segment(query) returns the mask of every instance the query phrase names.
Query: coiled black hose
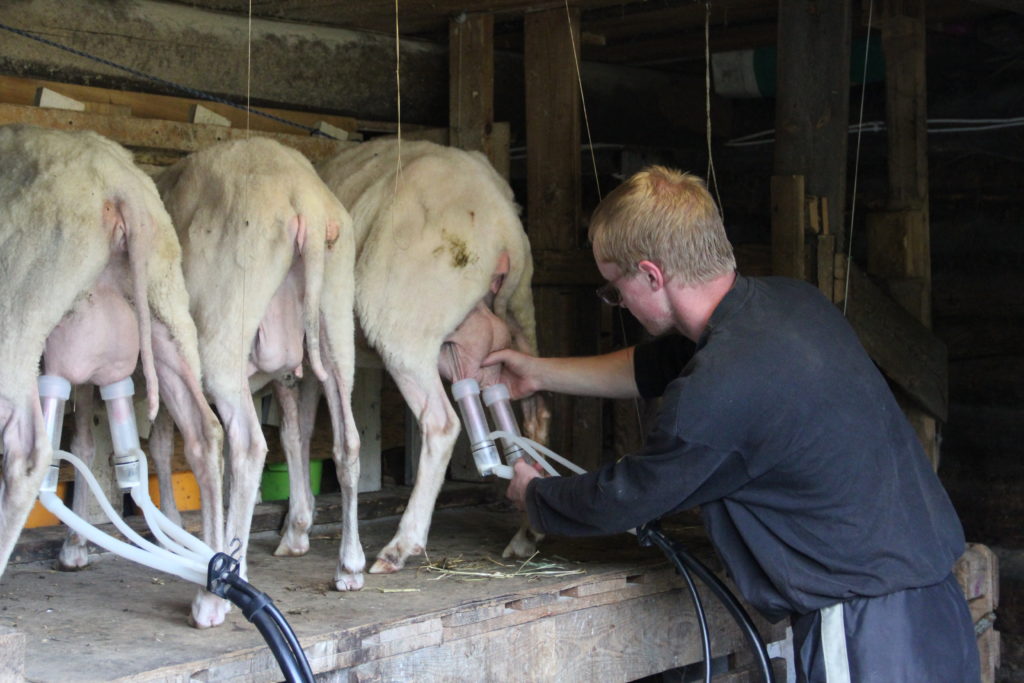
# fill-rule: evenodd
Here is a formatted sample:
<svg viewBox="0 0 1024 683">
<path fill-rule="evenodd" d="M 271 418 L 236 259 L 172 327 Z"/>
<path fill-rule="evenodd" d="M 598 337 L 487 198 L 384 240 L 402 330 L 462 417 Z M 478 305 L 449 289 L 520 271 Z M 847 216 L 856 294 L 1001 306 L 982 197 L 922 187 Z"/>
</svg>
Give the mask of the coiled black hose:
<svg viewBox="0 0 1024 683">
<path fill-rule="evenodd" d="M 756 656 L 765 682 L 771 683 L 775 681 L 766 646 L 749 615 L 730 590 L 711 570 L 685 550 L 680 543 L 665 536 L 655 521 L 641 526 L 636 530 L 639 543 L 643 546 L 657 545 L 666 555 L 686 581 L 694 598 L 695 607 L 701 627 L 705 661 L 705 681 L 710 681 L 711 669 L 711 660 L 708 642 L 706 619 L 702 605 L 696 593 L 690 573 L 696 574 L 711 590 L 730 613 L 744 634 Z"/>
<path fill-rule="evenodd" d="M 287 683 L 313 683 L 314 677 L 306 656 L 290 626 L 268 596 L 256 589 L 239 575 L 239 561 L 223 553 L 216 553 L 210 561 L 208 568 L 207 590 L 230 601 L 241 609 L 244 616 L 257 627 L 276 659 Z"/>
</svg>

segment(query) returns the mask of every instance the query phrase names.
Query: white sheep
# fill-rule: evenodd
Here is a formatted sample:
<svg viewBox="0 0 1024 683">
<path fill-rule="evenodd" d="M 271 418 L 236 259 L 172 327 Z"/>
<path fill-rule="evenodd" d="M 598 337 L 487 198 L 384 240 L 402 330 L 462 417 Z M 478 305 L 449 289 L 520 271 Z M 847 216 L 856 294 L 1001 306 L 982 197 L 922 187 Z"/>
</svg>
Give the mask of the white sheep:
<svg viewBox="0 0 1024 683">
<path fill-rule="evenodd" d="M 186 455 L 199 481 L 203 503 L 203 538 L 215 550 L 224 546 L 220 454 L 224 433 L 202 395 L 196 331 L 189 313 L 177 239 L 152 180 L 135 166 L 128 150 L 92 132 L 66 132 L 21 125 L 0 126 L 0 321 L 0 418 L 5 450 L 0 498 L 0 574 L 4 569 L 51 460 L 52 448 L 45 435 L 36 382 L 41 356 L 45 373 L 62 376 L 73 384 L 107 385 L 131 375 L 141 355 L 150 419 L 156 414 L 161 400 L 185 433 Z M 64 558 L 67 566 L 83 566 L 88 560 L 84 541 Z"/>
<path fill-rule="evenodd" d="M 158 186 L 177 229 L 183 253 L 183 269 L 198 333 L 205 390 L 216 406 L 229 443 L 230 469 L 226 539 L 240 545 L 243 567 L 253 511 L 267 448 L 250 392 L 271 381 L 282 408 L 282 440 L 292 476 L 290 506 L 278 554 L 301 554 L 309 548 L 305 533 L 312 521 L 313 507 L 308 488 L 308 465 L 300 455 L 296 378 L 301 377 L 304 354 L 316 376 L 326 383 L 335 435 L 334 455 L 345 500 L 344 534 L 336 583 L 340 589 L 360 589 L 365 560 L 359 539 L 356 518 L 359 440 L 350 405 L 354 368 L 353 271 L 354 249 L 350 216 L 300 153 L 270 139 L 255 137 L 248 140 L 220 143 L 186 157 L 158 177 Z M 211 600 L 209 609 L 226 609 L 228 605 Z M 348 480 L 342 473 L 355 471 L 355 479 Z M 160 458 L 169 457 L 162 447 Z"/>
<path fill-rule="evenodd" d="M 402 568 L 408 557 L 424 551 L 435 502 L 461 425 L 441 381 L 473 376 L 483 387 L 498 382 L 499 367 L 480 368 L 480 362 L 491 351 L 509 345 L 535 355 L 537 350 L 531 280 L 533 268 L 529 243 L 521 224 L 511 189 L 482 155 L 429 143 L 378 139 L 344 151 L 317 167 L 322 177 L 353 215 L 356 244 L 356 311 L 362 333 L 381 358 L 419 423 L 422 439 L 416 482 L 396 535 L 380 553 L 370 573 L 394 572 Z M 542 442 L 546 437 L 549 414 L 539 397 L 523 402 L 525 434 Z M 509 546 L 512 551 L 522 548 L 523 530 Z"/>
</svg>

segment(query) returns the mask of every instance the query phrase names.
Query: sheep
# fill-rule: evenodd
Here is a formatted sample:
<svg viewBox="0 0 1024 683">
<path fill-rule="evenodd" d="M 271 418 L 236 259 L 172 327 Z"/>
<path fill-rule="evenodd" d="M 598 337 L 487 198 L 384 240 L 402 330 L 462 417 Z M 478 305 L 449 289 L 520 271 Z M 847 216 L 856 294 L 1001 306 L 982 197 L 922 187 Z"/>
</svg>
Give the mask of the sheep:
<svg viewBox="0 0 1024 683">
<path fill-rule="evenodd" d="M 131 375 L 141 357 L 150 420 L 162 404 L 183 429 L 189 462 L 198 479 L 203 500 L 203 538 L 214 550 L 223 547 L 220 453 L 224 433 L 202 395 L 196 328 L 190 318 L 177 238 L 152 180 L 135 165 L 129 151 L 94 132 L 66 132 L 24 125 L 0 126 L 0 316 L 5 330 L 0 337 L 0 418 L 5 452 L 0 497 L 0 575 L 4 570 L 53 454 L 43 424 L 36 382 L 41 362 L 46 373 L 62 376 L 73 384 L 107 385 Z M 89 558 L 83 541 L 63 559 L 67 566 L 83 566 Z M 201 591 L 193 605 L 193 613 L 205 594 Z"/>
<path fill-rule="evenodd" d="M 500 367 L 480 368 L 480 362 L 491 351 L 509 345 L 532 354 L 537 354 L 534 313 L 531 290 L 532 264 L 529 241 L 521 225 L 511 189 L 482 155 L 426 142 L 378 139 L 342 152 L 317 166 L 320 174 L 353 216 L 356 246 L 356 312 L 362 334 L 379 355 L 419 423 L 422 439 L 416 483 L 395 537 L 380 551 L 370 573 L 388 573 L 400 570 L 410 556 L 424 552 L 433 509 L 459 429 L 459 421 L 442 385 L 442 376 L 450 381 L 473 376 L 484 387 L 499 381 Z M 545 440 L 550 415 L 539 396 L 523 402 L 525 434 L 540 441 Z M 529 542 L 522 528 L 505 553 L 522 552 Z"/>
<path fill-rule="evenodd" d="M 353 304 L 354 248 L 351 217 L 300 153 L 268 138 L 255 137 L 245 140 L 220 143 L 190 155 L 161 174 L 156 182 L 175 224 L 183 251 L 183 269 L 197 331 L 206 393 L 215 404 L 228 438 L 230 467 L 226 539 L 239 545 L 243 568 L 252 515 L 267 448 L 250 392 L 270 383 L 282 408 L 282 440 L 290 468 L 292 497 L 277 555 L 300 555 L 309 548 L 305 533 L 313 519 L 312 497 L 308 492 L 308 462 L 302 462 L 299 450 L 296 379 L 302 376 L 304 355 L 316 377 L 325 383 L 334 429 L 334 453 L 344 500 L 344 533 L 335 583 L 342 591 L 362 588 L 365 561 L 356 522 L 359 439 L 351 409 L 351 391 L 355 364 Z M 161 448 L 160 460 L 170 457 L 166 448 Z M 160 432 L 170 431 L 158 420 Z M 341 474 L 354 471 L 351 481 Z"/>
</svg>

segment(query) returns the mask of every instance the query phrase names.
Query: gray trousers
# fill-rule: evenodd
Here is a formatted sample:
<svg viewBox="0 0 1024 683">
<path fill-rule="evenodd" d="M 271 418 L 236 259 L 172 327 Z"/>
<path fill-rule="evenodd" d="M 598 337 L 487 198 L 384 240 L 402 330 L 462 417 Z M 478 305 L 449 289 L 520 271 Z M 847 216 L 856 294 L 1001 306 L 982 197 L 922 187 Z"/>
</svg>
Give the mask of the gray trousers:
<svg viewBox="0 0 1024 683">
<path fill-rule="evenodd" d="M 963 594 L 954 576 L 950 575 L 936 585 L 900 591 L 879 597 L 853 599 L 792 619 L 798 683 L 977 683 L 980 679 L 979 655 L 972 620 Z"/>
</svg>

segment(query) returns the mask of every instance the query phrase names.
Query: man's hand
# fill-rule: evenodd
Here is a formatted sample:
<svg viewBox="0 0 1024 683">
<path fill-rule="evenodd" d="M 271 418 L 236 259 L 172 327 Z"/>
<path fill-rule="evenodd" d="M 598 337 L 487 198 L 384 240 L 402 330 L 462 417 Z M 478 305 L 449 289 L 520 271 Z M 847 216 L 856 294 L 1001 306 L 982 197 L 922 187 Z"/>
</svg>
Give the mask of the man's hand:
<svg viewBox="0 0 1024 683">
<path fill-rule="evenodd" d="M 513 502 L 517 509 L 522 511 L 526 509 L 525 502 L 525 498 L 528 484 L 533 479 L 542 476 L 533 466 L 529 464 L 521 457 L 513 465 L 514 475 L 508 486 L 506 497 Z"/>
<path fill-rule="evenodd" d="M 541 388 L 538 376 L 541 359 L 512 349 L 503 349 L 490 353 L 481 363 L 482 367 L 501 364 L 500 381 L 507 386 L 512 400 L 518 400 L 529 397 Z"/>
</svg>

